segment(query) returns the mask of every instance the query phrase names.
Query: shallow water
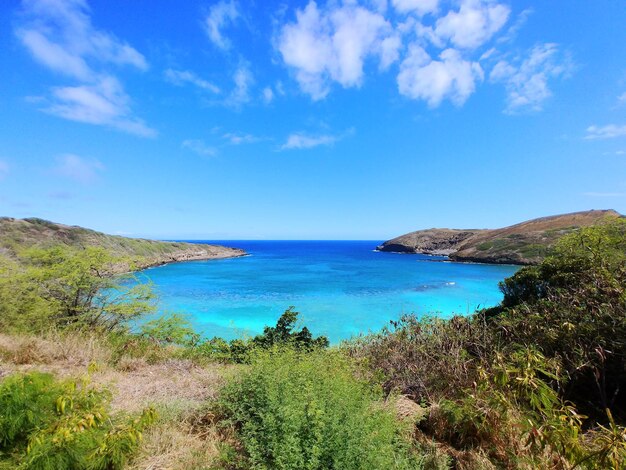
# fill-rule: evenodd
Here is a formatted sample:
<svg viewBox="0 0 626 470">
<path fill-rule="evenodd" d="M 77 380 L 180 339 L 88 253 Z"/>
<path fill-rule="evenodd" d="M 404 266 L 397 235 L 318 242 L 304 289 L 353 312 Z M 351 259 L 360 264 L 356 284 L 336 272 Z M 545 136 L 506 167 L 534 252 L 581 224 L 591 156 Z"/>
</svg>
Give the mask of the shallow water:
<svg viewBox="0 0 626 470">
<path fill-rule="evenodd" d="M 159 295 L 162 311 L 187 314 L 195 327 L 207 337 L 219 336 L 229 339 L 260 333 L 265 325 L 274 325 L 281 313 L 291 305 L 300 313 L 301 326 L 305 325 L 316 335 L 324 334 L 334 343 L 358 334 L 378 330 L 404 313 L 450 315 L 454 313 L 467 314 L 479 307 L 496 305 L 502 298 L 497 283 L 512 274 L 519 268 L 510 266 L 452 263 L 436 257 L 375 252 L 377 241 L 222 241 L 221 244 L 245 249 L 251 256 L 234 259 L 177 263 L 146 270 L 141 273 L 152 280 Z"/>
</svg>

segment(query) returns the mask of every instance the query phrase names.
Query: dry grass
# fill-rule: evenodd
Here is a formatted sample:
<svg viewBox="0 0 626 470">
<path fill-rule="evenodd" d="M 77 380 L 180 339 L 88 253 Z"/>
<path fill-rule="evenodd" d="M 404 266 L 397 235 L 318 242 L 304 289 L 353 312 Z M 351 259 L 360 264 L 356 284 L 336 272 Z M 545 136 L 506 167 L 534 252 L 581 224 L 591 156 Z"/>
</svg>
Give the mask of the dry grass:
<svg viewBox="0 0 626 470">
<path fill-rule="evenodd" d="M 208 469 L 214 465 L 220 452 L 219 447 L 220 437 L 214 428 L 208 428 L 204 433 L 199 433 L 184 421 L 175 424 L 170 422 L 156 425 L 145 433 L 143 443 L 138 454 L 129 467 L 130 470 L 169 470 Z"/>
<path fill-rule="evenodd" d="M 21 335 L 12 335 L 0 334 L 0 364 L 4 363 L 16 365 L 45 364 L 62 366 L 70 368 L 85 367 L 92 363 L 108 363 L 111 358 L 111 351 L 101 338 L 95 335 L 63 335 L 52 332 L 45 336 Z"/>
<path fill-rule="evenodd" d="M 136 413 L 149 406 L 155 407 L 160 417 L 159 422 L 146 432 L 138 454 L 130 468 L 136 470 L 197 469 L 210 468 L 219 453 L 218 445 L 221 440 L 213 425 L 205 423 L 201 426 L 193 423 L 193 418 L 201 407 L 215 396 L 232 366 L 217 364 L 199 366 L 188 360 L 169 359 L 152 365 L 142 358 L 122 358 L 115 366 L 111 365 L 112 352 L 108 346 L 96 336 L 62 335 L 52 333 L 44 337 L 0 334 L 0 378 L 13 372 L 41 371 L 48 372 L 60 377 L 80 377 L 87 373 L 88 366 L 94 364 L 98 365 L 91 374 L 91 381 L 94 385 L 107 388 L 112 392 L 112 408 L 114 412 Z"/>
<path fill-rule="evenodd" d="M 115 391 L 112 405 L 115 410 L 134 412 L 138 411 L 148 406 L 158 406 L 185 401 L 191 409 L 214 397 L 221 386 L 227 366 L 214 364 L 206 367 L 198 366 L 189 361 L 177 360 L 170 360 L 159 364 L 142 364 L 134 363 L 135 369 L 130 371 L 106 370 L 94 376 L 94 381 L 108 386 Z"/>
<path fill-rule="evenodd" d="M 85 375 L 90 364 L 97 364 L 96 370 L 92 375 L 92 380 L 95 384 L 108 387 L 114 392 L 113 405 L 115 410 L 135 412 L 149 405 L 155 406 L 175 400 L 193 403 L 200 403 L 214 397 L 222 382 L 222 377 L 229 366 L 214 364 L 201 367 L 188 360 L 169 359 L 155 364 L 149 364 L 144 358 L 122 358 L 115 367 L 110 365 L 112 353 L 105 343 L 96 336 L 62 335 L 52 333 L 44 337 L 0 335 L 0 376 L 16 371 L 38 370 L 65 377 Z"/>
</svg>

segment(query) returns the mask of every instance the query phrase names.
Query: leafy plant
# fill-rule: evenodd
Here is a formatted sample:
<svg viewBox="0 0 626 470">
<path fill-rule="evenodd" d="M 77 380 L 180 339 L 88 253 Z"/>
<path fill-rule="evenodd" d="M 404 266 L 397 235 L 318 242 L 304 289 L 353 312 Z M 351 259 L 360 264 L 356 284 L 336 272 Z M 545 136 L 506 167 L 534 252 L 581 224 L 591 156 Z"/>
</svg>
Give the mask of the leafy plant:
<svg viewBox="0 0 626 470">
<path fill-rule="evenodd" d="M 114 257 L 102 248 L 89 247 L 81 250 L 75 250 L 58 246 L 50 249 L 32 248 L 21 253 L 21 263 L 4 262 L 6 269 L 0 277 L 0 322 L 7 328 L 30 331 L 36 331 L 54 326 L 97 329 L 111 331 L 122 328 L 131 320 L 154 310 L 154 297 L 150 284 L 138 283 L 132 275 L 113 277 L 114 266 L 123 260 Z"/>
<path fill-rule="evenodd" d="M 249 369 L 226 386 L 219 401 L 219 410 L 235 428 L 245 450 L 248 468 L 315 469 L 385 469 L 420 468 L 420 459 L 413 455 L 401 425 L 377 398 L 378 392 L 366 383 L 354 377 L 354 370 L 347 360 L 336 353 L 321 351 L 306 353 L 290 348 L 274 348 L 268 351 L 255 353 Z"/>
<path fill-rule="evenodd" d="M 88 377 L 79 383 L 72 381 L 57 381 L 49 374 L 34 372 L 27 374 L 15 374 L 4 379 L 0 384 L 0 459 L 13 464 L 15 468 L 34 470 L 80 469 L 108 470 L 121 469 L 135 451 L 140 442 L 143 430 L 153 422 L 155 415 L 153 409 L 146 409 L 139 417 L 114 419 L 108 415 L 108 393 L 90 387 Z"/>
</svg>

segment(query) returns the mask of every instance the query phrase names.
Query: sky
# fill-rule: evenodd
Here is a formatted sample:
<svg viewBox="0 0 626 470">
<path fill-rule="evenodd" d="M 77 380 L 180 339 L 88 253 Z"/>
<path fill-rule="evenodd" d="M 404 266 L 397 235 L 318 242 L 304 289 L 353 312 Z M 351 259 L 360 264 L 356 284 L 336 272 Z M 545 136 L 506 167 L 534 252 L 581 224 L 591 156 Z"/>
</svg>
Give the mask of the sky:
<svg viewBox="0 0 626 470">
<path fill-rule="evenodd" d="M 476 0 L 199 1 L 149 0 L 3 0 L 0 5 L 0 216 L 37 217 L 122 235 L 170 239 L 386 239 L 413 230 L 433 227 L 496 228 L 536 217 L 582 210 L 612 208 L 626 214 L 626 4 L 621 0 L 572 1 Z"/>
</svg>

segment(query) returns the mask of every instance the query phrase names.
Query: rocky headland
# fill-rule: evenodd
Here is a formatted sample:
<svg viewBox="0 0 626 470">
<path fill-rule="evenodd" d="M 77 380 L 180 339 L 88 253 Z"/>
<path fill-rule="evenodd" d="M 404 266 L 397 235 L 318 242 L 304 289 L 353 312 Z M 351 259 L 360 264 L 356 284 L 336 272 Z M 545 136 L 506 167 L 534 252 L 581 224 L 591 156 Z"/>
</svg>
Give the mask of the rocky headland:
<svg viewBox="0 0 626 470">
<path fill-rule="evenodd" d="M 544 258 L 556 241 L 564 235 L 583 227 L 604 223 L 609 219 L 624 217 L 614 210 L 592 210 L 539 218 L 498 229 L 429 229 L 412 232 L 387 241 L 376 248 L 380 251 L 408 253 L 417 253 L 431 255 L 444 255 L 455 261 L 526 265 L 537 264 Z"/>
</svg>

